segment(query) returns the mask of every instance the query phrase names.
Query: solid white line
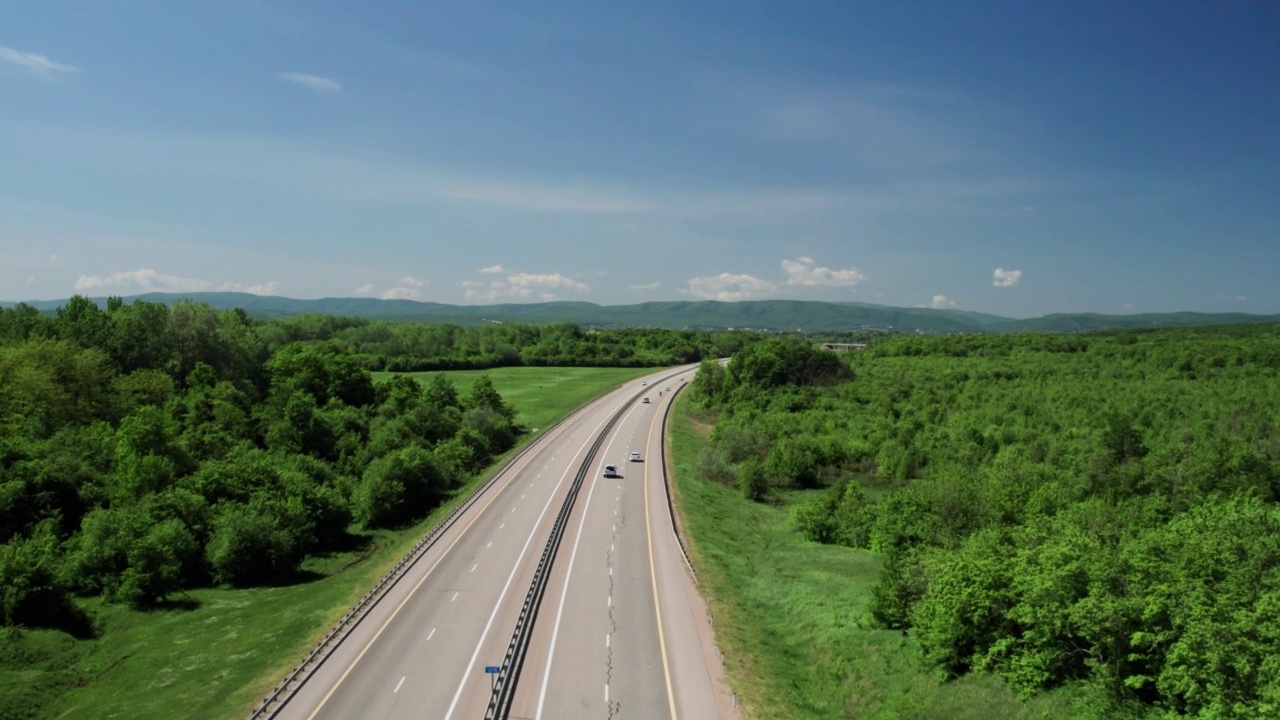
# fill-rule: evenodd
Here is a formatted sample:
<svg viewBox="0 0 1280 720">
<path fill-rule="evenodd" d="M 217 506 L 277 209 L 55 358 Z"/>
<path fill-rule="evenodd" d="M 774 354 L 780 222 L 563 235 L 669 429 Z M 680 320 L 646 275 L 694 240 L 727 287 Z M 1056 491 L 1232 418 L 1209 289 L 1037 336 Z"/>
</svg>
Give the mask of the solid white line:
<svg viewBox="0 0 1280 720">
<path fill-rule="evenodd" d="M 583 530 L 595 488 L 600 476 L 597 472 L 593 478 L 589 492 L 581 514 L 579 526 L 570 557 L 554 625 L 536 711 L 534 716 L 535 720 L 541 720 L 558 637 L 558 633 L 562 618 L 566 600 L 569 594 L 569 585 L 578 551 L 583 534 Z M 623 423 L 633 410 L 634 406 L 619 420 L 619 424 Z M 604 449 L 606 457 L 613 444 L 612 438 Z"/>
<path fill-rule="evenodd" d="M 434 635 L 436 631 L 436 628 L 432 628 L 432 629 L 427 637 L 427 641 L 431 640 Z"/>
<path fill-rule="evenodd" d="M 451 598 L 451 602 L 457 601 L 456 600 L 459 595 L 459 592 L 455 592 L 454 596 Z"/>
<path fill-rule="evenodd" d="M 406 677 L 402 677 L 398 683 L 393 691 L 393 695 L 397 693 L 405 681 Z"/>
<path fill-rule="evenodd" d="M 443 720 L 450 720 L 466 685 L 470 678 L 477 659 L 498 612 L 504 604 L 507 593 L 516 574 L 522 565 L 523 559 L 546 514 L 557 494 L 558 490 L 572 470 L 572 463 L 565 471 L 549 496 L 523 547 L 521 552 L 513 566 L 505 585 L 493 609 L 483 632 L 475 648 L 446 714 Z M 597 432 L 607 421 L 602 421 L 592 433 Z"/>
</svg>

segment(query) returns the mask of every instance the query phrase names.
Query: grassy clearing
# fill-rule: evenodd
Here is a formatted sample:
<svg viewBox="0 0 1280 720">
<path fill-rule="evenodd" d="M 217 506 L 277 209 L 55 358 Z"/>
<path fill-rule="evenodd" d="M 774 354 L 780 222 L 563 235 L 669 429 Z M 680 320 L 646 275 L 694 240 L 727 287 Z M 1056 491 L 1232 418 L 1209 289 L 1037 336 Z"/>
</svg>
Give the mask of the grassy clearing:
<svg viewBox="0 0 1280 720">
<path fill-rule="evenodd" d="M 986 720 L 990 718 L 1057 720 L 1098 717 L 1085 688 L 1065 689 L 1022 702 L 996 677 L 976 676 L 942 684 L 921 664 L 913 641 L 897 632 L 872 629 L 864 622 L 869 591 L 878 574 L 882 559 L 868 552 L 807 542 L 790 524 L 788 505 L 806 497 L 804 493 L 789 494 L 778 506 L 747 502 L 737 490 L 700 478 L 695 468 L 710 425 L 683 396 L 673 412 L 668 436 L 675 469 L 676 501 L 687 529 L 690 551 L 708 600 L 731 684 L 749 720 L 793 720 L 797 718 L 880 718 L 898 720 Z"/>
<path fill-rule="evenodd" d="M 529 428 L 544 428 L 562 417 L 566 411 L 581 406 L 606 388 L 654 372 L 654 368 L 601 368 L 512 367 L 483 370 L 404 373 L 373 373 L 376 382 L 398 374 L 404 374 L 428 383 L 435 374 L 443 374 L 455 383 L 460 394 L 465 394 L 480 375 L 489 375 L 497 391 L 518 409 L 517 421 Z"/>
<path fill-rule="evenodd" d="M 143 613 L 93 600 L 84 603 L 103 631 L 96 640 L 76 640 L 61 632 L 0 630 L 0 720 L 36 718 L 241 718 L 314 644 L 333 623 L 426 532 L 468 494 L 480 477 L 426 519 L 408 530 L 374 532 L 371 544 L 363 551 L 312 558 L 303 566 L 321 579 L 292 586 L 241 590 L 203 589 L 175 598 L 171 608 Z M 545 428 L 601 392 L 652 370 L 577 368 L 512 368 L 487 371 L 499 392 L 518 409 L 520 421 L 532 428 Z M 447 373 L 464 393 L 481 373 L 465 371 Z"/>
</svg>

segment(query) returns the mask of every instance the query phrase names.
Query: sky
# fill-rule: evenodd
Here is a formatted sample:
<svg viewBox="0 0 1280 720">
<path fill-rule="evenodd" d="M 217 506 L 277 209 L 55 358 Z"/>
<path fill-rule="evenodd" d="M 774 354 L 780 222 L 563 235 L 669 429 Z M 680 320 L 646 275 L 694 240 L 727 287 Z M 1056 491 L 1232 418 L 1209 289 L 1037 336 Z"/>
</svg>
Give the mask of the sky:
<svg viewBox="0 0 1280 720">
<path fill-rule="evenodd" d="M 963 309 L 1023 318 L 1055 312 L 1280 311 L 1280 42 L 1280 4 L 1261 2 L 1043 0 L 902 2 L 716 0 L 437 2 L 302 0 L 0 0 L 0 299 L 8 301 L 227 289 L 300 298 L 364 296 L 458 303 L 582 300 L 610 305 L 659 300 L 788 298 Z"/>
</svg>

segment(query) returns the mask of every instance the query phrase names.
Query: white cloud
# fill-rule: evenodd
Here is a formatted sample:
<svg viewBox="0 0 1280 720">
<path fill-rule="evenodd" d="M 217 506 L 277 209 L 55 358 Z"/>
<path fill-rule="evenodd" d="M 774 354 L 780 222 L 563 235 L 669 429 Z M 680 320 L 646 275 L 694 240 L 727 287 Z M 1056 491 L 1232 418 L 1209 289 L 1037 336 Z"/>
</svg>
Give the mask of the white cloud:
<svg viewBox="0 0 1280 720">
<path fill-rule="evenodd" d="M 270 281 L 265 283 L 257 284 L 224 283 L 219 289 L 223 291 L 242 292 L 257 295 L 274 295 L 281 285 L 278 281 Z"/>
<path fill-rule="evenodd" d="M 866 276 L 856 268 L 850 268 L 842 270 L 833 270 L 827 267 L 817 266 L 814 260 L 808 257 L 801 257 L 794 260 L 783 260 L 781 264 L 787 278 L 786 285 L 810 287 L 842 287 L 854 286 L 865 280 Z"/>
<path fill-rule="evenodd" d="M 544 301 L 551 301 L 558 298 L 560 292 L 567 291 L 577 293 L 585 293 L 590 291 L 590 286 L 559 273 L 540 274 L 524 273 L 515 273 L 502 280 L 490 281 L 486 290 L 484 283 L 473 281 L 464 281 L 460 284 L 465 290 L 465 298 L 475 300 L 479 299 L 492 302 L 502 299 L 524 299 L 537 298 Z"/>
<path fill-rule="evenodd" d="M 202 292 L 215 290 L 227 292 L 241 292 L 259 295 L 272 295 L 280 288 L 279 281 L 272 281 L 256 284 L 225 282 L 218 284 L 197 278 L 177 276 L 163 273 L 151 268 L 143 268 L 132 271 L 119 272 L 109 275 L 79 277 L 74 285 L 75 292 L 83 292 L 97 290 L 117 289 L 127 291 L 131 290 L 149 292 Z"/>
<path fill-rule="evenodd" d="M 299 85 L 320 93 L 337 94 L 342 94 L 342 85 L 335 80 L 325 77 L 301 73 L 286 72 L 279 75 L 281 80 Z"/>
<path fill-rule="evenodd" d="M 653 282 L 640 284 L 632 284 L 629 286 L 632 291 L 649 291 L 658 289 L 662 287 L 662 283 L 658 280 Z"/>
<path fill-rule="evenodd" d="M 194 292 L 207 291 L 213 289 L 213 283 L 195 278 L 175 276 L 161 273 L 152 268 L 143 268 L 133 271 L 118 272 L 110 275 L 96 276 L 82 276 L 75 282 L 74 289 L 79 292 L 107 288 L 117 288 L 159 292 Z"/>
<path fill-rule="evenodd" d="M 34 275 L 28 275 L 26 279 L 27 284 L 30 285 L 34 283 L 36 279 Z"/>
<path fill-rule="evenodd" d="M 411 275 L 406 275 L 398 280 L 399 283 L 403 285 L 415 287 L 420 287 L 425 283 Z"/>
<path fill-rule="evenodd" d="M 407 287 L 395 287 L 386 291 L 381 294 L 381 298 L 385 300 L 397 299 L 410 300 L 417 300 L 420 296 L 420 291 L 415 288 Z"/>
<path fill-rule="evenodd" d="M 1247 297 L 1247 296 L 1242 295 L 1238 295 L 1234 298 L 1236 302 L 1246 302 L 1248 298 Z"/>
<path fill-rule="evenodd" d="M 34 53 L 30 53 L 6 47 L 0 47 L 0 61 L 22 67 L 37 76 L 46 79 L 51 79 L 57 74 L 72 74 L 80 72 L 80 68 L 52 61 L 48 57 Z"/>
<path fill-rule="evenodd" d="M 693 278 L 688 281 L 688 287 L 680 292 L 698 299 L 706 299 L 730 302 L 760 298 L 777 290 L 773 283 L 745 274 L 733 274 L 725 272 L 715 276 Z"/>
<path fill-rule="evenodd" d="M 956 303 L 950 300 L 943 294 L 938 294 L 932 297 L 932 308 L 939 309 L 952 308 L 956 307 Z"/>
<path fill-rule="evenodd" d="M 1023 272 L 1019 270 L 1006 270 L 1002 268 L 995 268 L 993 276 L 994 277 L 993 284 L 994 287 L 1013 287 L 1018 285 Z"/>
<path fill-rule="evenodd" d="M 360 296 L 367 296 L 373 294 L 374 290 L 374 286 L 370 283 L 366 283 L 352 291 L 352 295 L 359 297 Z"/>
<path fill-rule="evenodd" d="M 478 270 L 479 273 L 494 274 L 506 273 L 509 271 L 500 264 L 496 264 L 491 266 L 485 267 Z"/>
</svg>

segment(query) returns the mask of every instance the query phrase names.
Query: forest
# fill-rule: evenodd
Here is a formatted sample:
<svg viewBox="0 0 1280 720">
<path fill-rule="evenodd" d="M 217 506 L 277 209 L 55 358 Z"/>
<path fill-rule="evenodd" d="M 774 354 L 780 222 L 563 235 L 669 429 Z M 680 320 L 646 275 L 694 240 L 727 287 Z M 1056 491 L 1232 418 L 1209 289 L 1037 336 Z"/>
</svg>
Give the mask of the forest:
<svg viewBox="0 0 1280 720">
<path fill-rule="evenodd" d="M 351 548 L 354 530 L 401 526 L 423 516 L 496 456 L 514 445 L 520 432 L 513 410 L 483 377 L 463 397 L 442 377 L 424 385 L 402 376 L 375 385 L 364 360 L 335 339 L 293 342 L 287 329 L 252 321 L 241 311 L 221 311 L 194 302 L 126 304 L 114 297 L 104 308 L 77 296 L 50 317 L 19 309 L 0 311 L 0 625 L 57 628 L 85 637 L 95 631 L 75 598 L 93 596 L 139 608 L 159 606 L 192 587 L 255 586 L 294 581 L 306 556 Z"/>
<path fill-rule="evenodd" d="M 705 361 L 689 393 L 716 423 L 699 463 L 701 474 L 739 489 L 750 500 L 773 503 L 801 488 L 812 498 L 791 506 L 792 520 L 808 539 L 881 554 L 885 559 L 865 622 L 909 635 L 920 660 L 942 679 L 993 672 L 1025 696 L 1067 684 L 1088 684 L 1117 715 L 1225 718 L 1275 717 L 1280 706 L 1280 326 L 1265 325 L 1077 334 L 967 335 L 887 338 L 860 352 L 829 354 L 804 343 L 770 339 L 741 350 L 726 367 Z"/>
<path fill-rule="evenodd" d="M 532 324 L 518 323 L 494 323 L 478 327 L 418 324 L 393 321 L 318 315 L 302 315 L 265 322 L 260 330 L 265 341 L 274 347 L 291 342 L 334 341 L 346 348 L 370 370 L 401 372 L 476 369 L 517 366 L 662 367 L 697 362 L 705 358 L 728 356 L 761 336 L 755 333 L 651 328 L 587 329 L 573 323 Z"/>
</svg>

